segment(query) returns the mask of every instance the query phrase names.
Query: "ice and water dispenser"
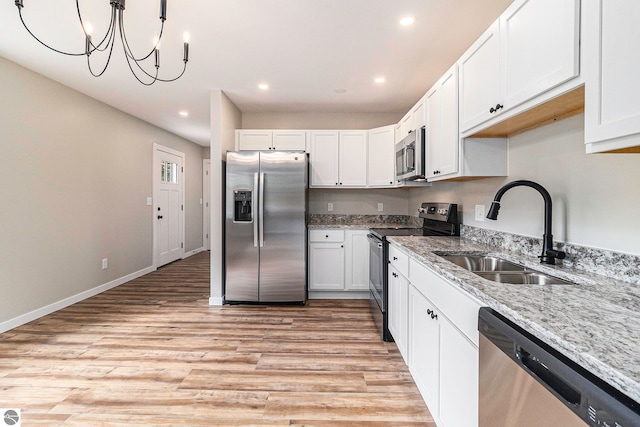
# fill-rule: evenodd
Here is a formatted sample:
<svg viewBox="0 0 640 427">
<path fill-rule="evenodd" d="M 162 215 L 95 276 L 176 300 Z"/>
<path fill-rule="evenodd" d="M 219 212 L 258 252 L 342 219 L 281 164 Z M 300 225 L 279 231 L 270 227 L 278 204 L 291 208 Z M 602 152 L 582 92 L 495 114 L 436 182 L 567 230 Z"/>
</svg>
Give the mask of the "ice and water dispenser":
<svg viewBox="0 0 640 427">
<path fill-rule="evenodd" d="M 248 190 L 234 190 L 234 222 L 252 222 L 253 218 L 252 213 L 252 191 Z"/>
</svg>

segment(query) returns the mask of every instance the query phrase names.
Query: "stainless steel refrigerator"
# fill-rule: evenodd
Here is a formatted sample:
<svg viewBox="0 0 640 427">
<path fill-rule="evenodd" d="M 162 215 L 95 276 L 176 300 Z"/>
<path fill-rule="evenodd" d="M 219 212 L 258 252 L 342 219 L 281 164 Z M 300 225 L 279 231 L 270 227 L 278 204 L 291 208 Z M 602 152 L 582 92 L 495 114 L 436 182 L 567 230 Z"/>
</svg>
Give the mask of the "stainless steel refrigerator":
<svg viewBox="0 0 640 427">
<path fill-rule="evenodd" d="M 239 151 L 227 152 L 226 173 L 225 264 L 225 301 L 229 303 L 240 302 L 306 302 L 306 272 L 307 246 L 306 242 L 307 202 L 307 155 L 303 152 L 278 152 Z"/>
</svg>

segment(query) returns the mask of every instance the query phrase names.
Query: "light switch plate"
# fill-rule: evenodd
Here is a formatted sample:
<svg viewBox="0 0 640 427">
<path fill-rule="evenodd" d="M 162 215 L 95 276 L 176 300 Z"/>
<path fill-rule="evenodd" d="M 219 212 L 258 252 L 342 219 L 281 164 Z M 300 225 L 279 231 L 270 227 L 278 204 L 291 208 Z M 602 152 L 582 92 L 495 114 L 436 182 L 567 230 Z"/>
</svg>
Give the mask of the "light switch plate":
<svg viewBox="0 0 640 427">
<path fill-rule="evenodd" d="M 475 205 L 475 221 L 482 222 L 484 221 L 485 217 L 485 205 Z"/>
<path fill-rule="evenodd" d="M 151 206 L 153 205 L 153 201 L 152 197 L 147 197 L 146 200 L 146 204 L 147 206 Z"/>
</svg>

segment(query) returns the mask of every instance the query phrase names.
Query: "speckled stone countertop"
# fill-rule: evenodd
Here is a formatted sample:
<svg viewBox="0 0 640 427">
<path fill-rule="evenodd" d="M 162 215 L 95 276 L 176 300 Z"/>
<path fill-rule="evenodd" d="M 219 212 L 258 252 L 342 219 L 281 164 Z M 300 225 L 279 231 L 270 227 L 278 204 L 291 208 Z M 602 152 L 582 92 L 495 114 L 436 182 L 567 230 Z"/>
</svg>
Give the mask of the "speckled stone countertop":
<svg viewBox="0 0 640 427">
<path fill-rule="evenodd" d="M 422 227 L 422 220 L 418 218 L 404 215 L 346 215 L 310 214 L 308 229 L 353 229 L 360 230 L 374 228 L 418 227 Z"/>
<path fill-rule="evenodd" d="M 640 403 L 640 286 L 571 268 L 542 265 L 537 258 L 516 253 L 462 238 L 436 237 L 388 237 L 392 243 L 398 245 L 410 255 L 509 319 L 634 400 Z M 438 256 L 441 252 L 491 254 L 576 283 L 576 285 L 523 285 L 501 284 L 484 279 Z"/>
</svg>

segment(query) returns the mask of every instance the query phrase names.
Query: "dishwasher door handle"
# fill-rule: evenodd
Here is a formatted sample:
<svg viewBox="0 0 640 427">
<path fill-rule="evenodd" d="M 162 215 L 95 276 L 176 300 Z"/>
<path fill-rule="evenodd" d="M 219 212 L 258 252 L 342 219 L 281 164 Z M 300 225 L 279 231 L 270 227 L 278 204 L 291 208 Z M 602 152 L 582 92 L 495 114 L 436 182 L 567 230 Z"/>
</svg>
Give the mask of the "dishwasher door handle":
<svg viewBox="0 0 640 427">
<path fill-rule="evenodd" d="M 516 357 L 521 363 L 524 369 L 534 376 L 542 383 L 552 390 L 570 406 L 580 406 L 582 399 L 581 393 L 565 381 L 521 347 L 518 346 L 516 350 Z"/>
</svg>

